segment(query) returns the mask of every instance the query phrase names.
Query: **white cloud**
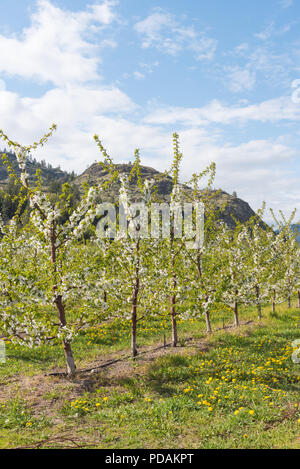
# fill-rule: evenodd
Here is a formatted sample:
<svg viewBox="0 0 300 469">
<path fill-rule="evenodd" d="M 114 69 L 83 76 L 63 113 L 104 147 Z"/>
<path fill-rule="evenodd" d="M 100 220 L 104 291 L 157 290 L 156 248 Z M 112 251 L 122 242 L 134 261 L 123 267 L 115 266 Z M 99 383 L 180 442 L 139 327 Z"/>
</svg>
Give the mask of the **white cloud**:
<svg viewBox="0 0 300 469">
<path fill-rule="evenodd" d="M 226 67 L 225 70 L 228 74 L 227 79 L 229 79 L 229 83 L 228 85 L 231 91 L 236 92 L 241 92 L 245 90 L 252 90 L 255 84 L 256 80 L 256 75 L 255 71 L 251 71 L 246 66 L 245 68 L 237 66 L 232 67 Z"/>
<path fill-rule="evenodd" d="M 195 127 L 212 124 L 211 123 L 224 125 L 235 124 L 239 123 L 244 124 L 250 121 L 264 122 L 295 121 L 300 121 L 300 109 L 299 105 L 293 102 L 291 96 L 268 100 L 260 103 L 234 106 L 223 105 L 220 101 L 216 100 L 211 101 L 208 105 L 198 108 L 176 107 L 158 107 L 146 116 L 146 122 L 150 124 L 163 125 L 184 124 L 182 125 Z"/>
<path fill-rule="evenodd" d="M 146 76 L 142 73 L 138 71 L 134 71 L 136 72 L 133 72 L 133 75 L 135 79 L 139 80 L 143 80 L 145 77 Z"/>
<path fill-rule="evenodd" d="M 296 155 L 295 151 L 287 146 L 272 140 L 253 140 L 242 144 L 235 147 L 231 145 L 227 147 L 225 145 L 222 149 L 218 149 L 219 157 L 225 160 L 227 165 L 228 161 L 239 166 L 239 170 L 246 166 L 253 168 L 255 165 L 255 171 L 260 166 L 266 167 L 269 163 L 274 163 L 279 162 L 284 163 Z"/>
<path fill-rule="evenodd" d="M 263 41 L 265 41 L 269 39 L 273 36 L 281 36 L 289 32 L 290 31 L 293 24 L 297 24 L 297 20 L 296 22 L 294 21 L 290 23 L 284 25 L 280 27 L 276 25 L 274 21 L 268 23 L 265 27 L 260 33 L 257 33 L 253 36 Z M 291 4 L 287 5 L 291 7 Z"/>
<path fill-rule="evenodd" d="M 239 125 L 250 121 L 265 122 L 280 122 L 285 120 L 294 122 L 300 119 L 300 107 L 293 104 L 290 97 L 283 97 L 253 105 L 227 106 L 215 100 L 202 108 L 186 108 L 172 107 L 159 108 L 145 116 L 145 122 L 152 125 L 157 125 L 159 131 L 164 126 L 168 128 L 176 126 L 181 138 L 184 156 L 183 171 L 184 180 L 188 180 L 192 172 L 199 171 L 212 161 L 216 161 L 217 171 L 215 185 L 231 193 L 236 190 L 241 198 L 249 202 L 254 209 L 258 209 L 264 200 L 272 207 L 277 210 L 282 209 L 288 214 L 295 206 L 300 211 L 300 176 L 295 173 L 295 166 L 298 153 L 295 149 L 289 146 L 289 139 L 282 136 L 277 138 L 251 140 L 238 144 L 226 142 L 222 131 L 224 125 Z M 265 219 L 270 219 L 268 214 Z"/>
<path fill-rule="evenodd" d="M 280 3 L 280 6 L 284 9 L 291 7 L 293 4 L 293 0 L 280 0 L 279 5 Z"/>
<path fill-rule="evenodd" d="M 182 171 L 182 178 L 188 180 L 192 172 L 199 171 L 211 161 L 215 161 L 217 165 L 216 187 L 221 187 L 229 192 L 236 190 L 239 196 L 250 203 L 254 208 L 258 208 L 264 199 L 270 202 L 274 208 L 289 210 L 300 202 L 300 179 L 288 169 L 296 156 L 295 151 L 284 143 L 284 139 L 252 140 L 238 145 L 224 142 L 220 129 L 214 129 L 210 126 L 203 128 L 199 119 L 206 119 L 207 126 L 210 122 L 222 123 L 225 116 L 229 114 L 227 122 L 239 122 L 242 108 L 226 108 L 215 101 L 202 110 L 202 116 L 197 116 L 196 110 L 177 108 L 169 118 L 162 116 L 159 125 L 153 125 L 150 116 L 142 122 L 141 111 L 119 88 L 111 87 L 101 89 L 78 86 L 71 86 L 63 90 L 59 88 L 49 91 L 39 98 L 20 98 L 17 94 L 6 91 L 0 91 L 0 129 L 5 123 L 5 131 L 14 138 L 25 143 L 30 143 L 38 138 L 54 120 L 59 126 L 55 135 L 36 155 L 55 165 L 61 164 L 63 168 L 80 172 L 95 160 L 99 160 L 100 156 L 92 138 L 93 133 L 99 133 L 105 147 L 116 162 L 132 160 L 134 148 L 141 148 L 142 163 L 164 171 L 171 164 L 172 154 L 171 130 L 168 124 L 175 124 L 181 138 L 184 159 Z M 262 106 L 262 115 L 270 117 L 274 109 L 269 103 L 269 112 Z M 246 116 L 259 111 L 259 104 L 252 110 L 244 111 Z M 176 114 L 181 119 L 175 119 Z"/>
<path fill-rule="evenodd" d="M 156 43 L 162 39 L 162 32 L 163 28 L 171 29 L 175 27 L 175 23 L 171 14 L 157 12 L 152 14 L 142 21 L 135 24 L 135 28 L 137 32 L 144 36 L 142 46 L 146 48 L 151 46 L 154 43 Z"/>
<path fill-rule="evenodd" d="M 300 212 L 300 176 L 294 173 L 295 160 L 297 153 L 294 149 L 271 140 L 259 140 L 249 141 L 240 145 L 226 144 L 220 139 L 209 139 L 208 134 L 205 139 L 203 135 L 198 129 L 188 129 L 180 132 L 184 157 L 183 170 L 183 178 L 189 179 L 191 172 L 200 172 L 210 161 L 215 161 L 217 168 L 215 186 L 231 193 L 235 190 L 240 198 L 247 201 L 255 210 L 261 207 L 263 201 L 267 202 L 268 207 L 278 210 L 282 209 L 285 213 L 289 213 L 296 207 Z M 270 215 L 266 213 L 266 220 L 270 219 Z"/>
<path fill-rule="evenodd" d="M 274 28 L 275 26 L 274 22 L 270 22 L 272 23 L 267 24 L 264 29 L 260 33 L 256 33 L 255 36 L 255 37 L 264 41 L 270 38 L 274 32 Z"/>
<path fill-rule="evenodd" d="M 94 5 L 83 11 L 75 12 L 66 11 L 54 6 L 49 0 L 38 0 L 36 12 L 31 16 L 31 25 L 22 31 L 22 35 L 10 37 L 0 36 L 0 72 L 4 72 L 10 75 L 15 75 L 30 79 L 35 79 L 41 82 L 51 82 L 62 87 L 67 83 L 82 83 L 99 78 L 98 67 L 100 60 L 97 47 L 86 39 L 86 34 L 90 32 L 92 26 L 104 27 L 114 20 L 114 14 L 112 10 L 114 2 L 105 1 L 100 5 Z M 114 46 L 113 42 L 105 41 L 101 47 Z"/>
<path fill-rule="evenodd" d="M 253 90 L 256 83 L 282 88 L 283 86 L 288 87 L 291 81 L 291 77 L 295 70 L 295 65 L 300 60 L 296 55 L 298 51 L 290 48 L 285 52 L 279 54 L 277 49 L 275 52 L 272 45 L 267 41 L 261 45 L 252 49 L 240 47 L 235 48 L 229 55 L 237 58 L 237 65 L 226 65 L 222 68 L 225 75 L 225 81 L 223 77 L 224 85 L 233 92 L 240 92 L 244 90 Z M 242 60 L 245 65 L 240 65 Z M 231 58 L 231 63 L 235 60 Z"/>
<path fill-rule="evenodd" d="M 114 115 L 116 119 L 125 114 L 135 113 L 138 108 L 125 94 L 115 87 L 107 87 L 97 88 L 78 86 L 69 86 L 63 89 L 57 88 L 49 91 L 39 98 L 20 98 L 17 94 L 7 91 L 0 91 L 0 128 L 5 127 L 6 131 L 21 141 L 35 140 L 37 136 L 44 132 L 51 123 L 55 122 L 58 126 L 58 135 L 67 142 L 73 142 L 77 135 L 88 134 L 86 141 L 87 147 L 94 132 L 102 130 L 96 129 L 96 123 L 99 116 Z M 62 152 L 59 145 L 53 154 L 56 160 L 72 155 L 72 152 Z M 71 163 L 79 171 L 81 162 L 81 148 L 76 162 L 76 155 Z"/>
<path fill-rule="evenodd" d="M 299 48 L 290 41 L 283 41 L 282 36 L 289 32 L 294 25 L 298 25 L 298 21 L 294 20 L 287 24 L 281 24 L 273 22 L 268 22 L 261 32 L 254 34 L 256 39 L 252 45 L 251 42 L 241 43 L 225 55 L 230 58 L 230 66 L 224 65 L 222 70 L 225 74 L 225 86 L 234 92 L 239 92 L 245 90 L 253 90 L 255 82 L 261 85 L 274 86 L 280 88 L 289 86 L 289 83 L 299 61 Z M 278 47 L 279 36 L 280 38 L 280 47 Z"/>
<path fill-rule="evenodd" d="M 143 62 L 139 63 L 139 66 L 140 70 L 137 70 L 132 73 L 123 73 L 122 77 L 127 80 L 133 78 L 136 80 L 143 80 L 147 77 L 146 76 L 153 73 L 155 68 L 158 67 L 159 63 L 158 61 L 154 61 L 156 62 L 149 63 L 145 63 Z"/>
<path fill-rule="evenodd" d="M 137 32 L 142 38 L 142 48 L 154 47 L 170 55 L 176 55 L 185 50 L 191 51 L 197 60 L 212 60 L 217 47 L 217 40 L 210 38 L 203 32 L 198 33 L 192 25 L 185 26 L 178 21 L 175 16 L 158 9 L 156 11 L 143 20 L 136 23 L 134 27 Z"/>
<path fill-rule="evenodd" d="M 103 4 L 97 5 L 91 5 L 90 7 L 95 20 L 106 25 L 111 23 L 116 19 L 116 15 L 113 9 L 113 7 L 119 2 L 111 0 L 107 0 L 102 3 Z"/>
<path fill-rule="evenodd" d="M 239 44 L 239 45 L 235 47 L 234 52 L 240 54 L 242 54 L 249 49 L 249 44 L 247 43 L 243 43 Z"/>
<path fill-rule="evenodd" d="M 143 63 L 143 62 L 139 64 L 141 68 L 145 70 L 148 73 L 153 73 L 154 69 L 158 67 L 159 66 L 159 62 L 157 61 L 150 63 Z"/>
</svg>

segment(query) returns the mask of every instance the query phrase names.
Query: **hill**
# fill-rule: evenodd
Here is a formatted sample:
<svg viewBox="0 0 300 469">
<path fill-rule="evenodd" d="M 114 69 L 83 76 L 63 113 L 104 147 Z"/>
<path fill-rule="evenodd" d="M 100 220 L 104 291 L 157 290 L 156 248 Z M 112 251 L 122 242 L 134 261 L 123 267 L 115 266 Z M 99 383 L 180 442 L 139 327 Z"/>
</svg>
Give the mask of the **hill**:
<svg viewBox="0 0 300 469">
<path fill-rule="evenodd" d="M 211 190 L 210 193 L 215 200 L 216 207 L 221 209 L 225 204 L 225 208 L 222 212 L 221 217 L 230 228 L 235 226 L 234 218 L 243 223 L 250 219 L 255 213 L 251 208 L 248 203 L 234 195 L 231 195 L 221 190 Z M 147 178 L 156 180 L 157 197 L 160 202 L 169 202 L 170 197 L 170 193 L 172 189 L 172 181 L 171 177 L 164 175 L 158 171 L 150 167 L 145 166 L 141 166 L 141 176 L 143 180 Z M 91 185 L 105 182 L 108 178 L 109 172 L 98 164 L 94 163 L 79 176 L 75 178 L 74 183 L 80 186 L 84 183 Z M 120 184 L 116 182 L 106 193 L 106 201 L 115 203 L 118 201 Z M 131 164 L 117 164 L 117 168 L 121 174 L 129 174 L 132 168 Z M 139 195 L 136 180 L 132 180 L 131 187 L 133 198 L 139 199 Z M 184 186 L 187 192 L 192 190 L 186 186 Z"/>
<path fill-rule="evenodd" d="M 40 170 L 45 190 L 54 193 L 59 193 L 62 183 L 67 182 L 72 182 L 79 190 L 83 183 L 90 185 L 95 185 L 105 182 L 108 178 L 108 170 L 104 169 L 97 163 L 93 164 L 80 175 L 76 177 L 74 173 L 61 170 L 60 167 L 55 168 L 48 164 L 43 160 L 40 162 L 34 159 L 27 160 L 27 172 L 33 182 L 37 170 Z M 210 193 L 215 200 L 216 208 L 225 207 L 220 217 L 230 228 L 235 226 L 234 218 L 241 222 L 245 222 L 255 214 L 248 203 L 234 195 L 231 195 L 221 190 L 211 190 Z M 171 177 L 165 175 L 155 169 L 145 166 L 141 166 L 141 176 L 143 180 L 147 178 L 156 180 L 157 197 L 160 202 L 169 202 L 172 185 Z M 0 163 L 0 189 L 7 190 L 9 183 L 9 179 L 7 169 L 1 158 Z M 120 184 L 116 183 L 105 192 L 105 200 L 115 203 L 118 201 Z M 18 175 L 20 173 L 15 154 L 10 152 L 6 152 L 7 158 Z M 117 167 L 120 173 L 129 175 L 132 168 L 132 164 L 118 164 Z M 132 180 L 131 185 L 132 194 L 138 201 L 139 195 L 136 180 Z M 184 186 L 187 192 L 192 190 L 186 186 Z"/>
<path fill-rule="evenodd" d="M 75 177 L 74 173 L 69 173 L 60 169 L 59 167 L 55 168 L 50 164 L 47 164 L 43 159 L 40 163 L 35 159 L 29 159 L 26 164 L 26 168 L 31 180 L 33 180 L 35 176 L 37 170 L 40 170 L 43 181 L 46 186 L 52 182 L 65 182 Z M 0 162 L 0 188 L 4 188 L 9 184 L 9 179 L 8 172 L 6 166 L 1 157 Z M 16 173 L 16 174 L 20 175 L 20 172 L 15 154 L 11 152 L 6 152 L 4 149 L 4 152 Z M 0 153 L 2 156 L 3 152 Z"/>
</svg>

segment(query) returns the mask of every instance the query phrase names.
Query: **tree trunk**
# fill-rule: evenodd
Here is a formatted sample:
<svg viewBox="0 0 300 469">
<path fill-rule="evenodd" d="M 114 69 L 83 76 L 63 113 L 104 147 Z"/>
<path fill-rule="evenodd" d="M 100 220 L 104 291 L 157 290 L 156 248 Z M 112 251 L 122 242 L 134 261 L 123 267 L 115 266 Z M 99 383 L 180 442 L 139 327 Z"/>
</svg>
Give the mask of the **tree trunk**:
<svg viewBox="0 0 300 469">
<path fill-rule="evenodd" d="M 51 260 L 53 268 L 53 281 L 52 292 L 57 311 L 59 321 L 61 326 L 67 326 L 65 310 L 61 295 L 57 295 L 57 274 L 56 251 L 56 243 L 55 224 L 51 228 Z M 66 360 L 67 369 L 67 373 L 69 377 L 74 377 L 76 372 L 76 367 L 71 347 L 71 344 L 67 341 L 63 339 L 63 347 Z"/>
<path fill-rule="evenodd" d="M 276 291 L 274 288 L 273 292 L 272 305 L 272 312 L 275 313 L 276 311 Z"/>
<path fill-rule="evenodd" d="M 259 301 L 260 295 L 260 290 L 259 286 L 256 286 L 256 295 L 258 303 L 257 307 L 258 313 L 258 320 L 261 320 L 262 318 L 262 309 L 261 305 Z"/>
<path fill-rule="evenodd" d="M 138 352 L 137 351 L 136 337 L 137 333 L 137 307 L 139 291 L 140 284 L 139 271 L 140 273 L 139 252 L 140 243 L 138 239 L 136 247 L 137 262 L 135 274 L 135 282 L 133 290 L 132 300 L 132 304 L 131 327 L 131 353 L 133 358 L 137 356 Z"/>
<path fill-rule="evenodd" d="M 239 322 L 238 307 L 238 303 L 239 302 L 235 301 L 234 306 L 234 322 L 236 327 L 239 327 Z"/>
<path fill-rule="evenodd" d="M 197 267 L 198 275 L 201 286 L 203 286 L 202 268 L 201 261 L 201 255 L 198 251 L 197 258 Z M 210 314 L 207 310 L 205 313 L 206 326 L 206 330 L 208 334 L 210 334 L 212 333 L 212 329 L 210 319 Z M 208 300 L 208 296 L 206 296 L 206 303 Z"/>
<path fill-rule="evenodd" d="M 178 343 L 178 339 L 177 326 L 176 313 L 175 308 L 176 307 L 172 306 L 171 318 L 172 324 L 172 347 L 176 347 Z M 174 297 L 172 297 L 172 302 L 174 299 Z"/>
<path fill-rule="evenodd" d="M 291 306 L 291 295 L 288 295 L 288 307 L 290 310 Z"/>
<path fill-rule="evenodd" d="M 258 319 L 261 320 L 262 318 L 262 308 L 260 303 L 258 306 Z"/>
<path fill-rule="evenodd" d="M 211 324 L 210 319 L 210 315 L 208 311 L 205 312 L 206 326 L 206 330 L 208 334 L 211 334 L 212 332 Z"/>
<path fill-rule="evenodd" d="M 172 347 L 176 347 L 178 343 L 177 321 L 176 306 L 176 294 L 171 295 L 171 313 L 172 333 Z M 176 277 L 177 276 L 173 275 L 173 288 L 176 288 L 177 283 L 176 281 Z"/>
<path fill-rule="evenodd" d="M 64 340 L 63 341 L 63 347 L 66 360 L 67 369 L 67 373 L 70 377 L 74 377 L 76 372 L 76 367 L 71 347 L 71 345 L 68 341 Z M 62 301 L 62 297 L 60 295 L 56 298 L 55 302 L 58 313 L 58 316 L 61 326 L 66 326 L 66 319 L 64 306 Z"/>
<path fill-rule="evenodd" d="M 63 341 L 64 352 L 66 360 L 67 368 L 67 373 L 70 377 L 74 377 L 76 373 L 76 367 L 70 343 Z"/>
<path fill-rule="evenodd" d="M 136 305 L 132 305 L 132 309 L 131 328 L 131 353 L 133 358 L 137 356 L 138 352 L 137 351 L 136 339 L 137 325 L 137 316 Z"/>
<path fill-rule="evenodd" d="M 172 228 L 171 237 L 172 246 L 171 248 L 171 252 L 172 274 L 172 287 L 174 292 L 173 293 L 171 297 L 171 312 L 172 334 L 172 347 L 176 347 L 178 343 L 178 339 L 177 324 L 176 299 L 177 301 L 175 290 L 177 286 L 177 278 L 175 268 L 175 256 L 173 251 L 174 233 L 173 229 Z"/>
</svg>

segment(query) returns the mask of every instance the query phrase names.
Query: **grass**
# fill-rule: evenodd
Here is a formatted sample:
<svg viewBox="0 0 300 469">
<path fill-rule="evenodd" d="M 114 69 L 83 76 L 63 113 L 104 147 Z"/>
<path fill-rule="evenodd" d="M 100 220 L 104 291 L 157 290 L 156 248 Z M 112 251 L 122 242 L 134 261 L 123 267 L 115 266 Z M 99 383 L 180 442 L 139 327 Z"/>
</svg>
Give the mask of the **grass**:
<svg viewBox="0 0 300 469">
<path fill-rule="evenodd" d="M 292 342 L 299 338 L 300 312 L 296 309 L 289 310 L 281 304 L 276 315 L 272 314 L 270 308 L 265 308 L 263 322 L 257 323 L 255 310 L 242 310 L 241 321 L 245 323 L 239 328 L 222 328 L 232 320 L 227 310 L 216 312 L 213 322 L 215 333 L 206 337 L 203 321 L 184 321 L 179 325 L 183 344 L 177 350 L 165 349 L 155 353 L 119 363 L 94 374 L 81 374 L 73 382 L 60 377 L 45 376 L 44 372 L 53 368 L 53 364 L 64 366 L 61 348 L 26 350 L 8 345 L 6 364 L 0 365 L 0 448 L 26 447 L 141 448 L 300 448 L 300 404 L 299 400 L 300 380 L 299 365 L 292 362 Z M 127 351 L 129 346 L 128 324 L 115 323 L 87 331 L 79 337 L 73 347 L 80 367 Z M 168 338 L 170 331 L 165 320 L 150 325 L 140 324 L 139 343 L 142 348 L 161 344 L 164 333 Z"/>
</svg>

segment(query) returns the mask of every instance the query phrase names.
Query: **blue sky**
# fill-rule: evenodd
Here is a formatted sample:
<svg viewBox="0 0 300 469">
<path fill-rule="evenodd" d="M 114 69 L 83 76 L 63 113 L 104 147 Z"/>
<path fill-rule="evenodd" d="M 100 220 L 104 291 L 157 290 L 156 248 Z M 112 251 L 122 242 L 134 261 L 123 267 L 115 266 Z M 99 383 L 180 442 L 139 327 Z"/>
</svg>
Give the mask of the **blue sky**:
<svg viewBox="0 0 300 469">
<path fill-rule="evenodd" d="M 187 181 L 193 172 L 199 171 L 212 160 L 217 164 L 216 186 L 230 192 L 235 191 L 257 210 L 264 199 L 275 210 L 283 209 L 288 214 L 295 206 L 300 211 L 300 3 L 295 0 L 226 0 L 195 1 L 191 0 L 99 0 L 2 0 L 0 23 L 0 128 L 26 144 L 34 140 L 54 121 L 59 129 L 50 144 L 36 155 L 63 168 L 80 172 L 99 158 L 92 139 L 93 133 L 98 133 L 115 161 L 130 161 L 136 147 L 140 148 L 144 163 L 160 169 L 169 167 L 172 151 L 171 138 L 174 131 L 179 132 L 185 158 L 182 169 L 182 179 Z"/>
</svg>

